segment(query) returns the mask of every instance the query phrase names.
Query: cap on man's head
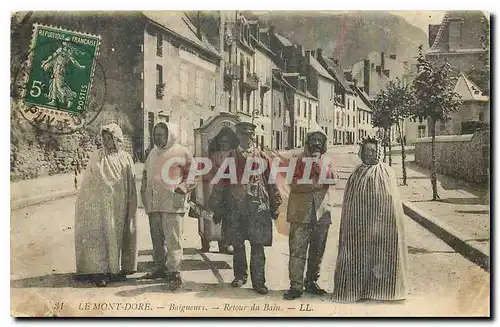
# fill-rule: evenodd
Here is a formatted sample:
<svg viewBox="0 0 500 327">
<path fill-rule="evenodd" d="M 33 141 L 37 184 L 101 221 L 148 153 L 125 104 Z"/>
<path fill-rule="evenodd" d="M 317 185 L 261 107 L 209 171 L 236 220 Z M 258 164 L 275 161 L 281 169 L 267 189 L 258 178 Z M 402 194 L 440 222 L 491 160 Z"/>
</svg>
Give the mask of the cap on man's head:
<svg viewBox="0 0 500 327">
<path fill-rule="evenodd" d="M 255 124 L 246 122 L 240 122 L 235 125 L 236 131 L 239 133 L 254 133 L 257 126 Z"/>
</svg>

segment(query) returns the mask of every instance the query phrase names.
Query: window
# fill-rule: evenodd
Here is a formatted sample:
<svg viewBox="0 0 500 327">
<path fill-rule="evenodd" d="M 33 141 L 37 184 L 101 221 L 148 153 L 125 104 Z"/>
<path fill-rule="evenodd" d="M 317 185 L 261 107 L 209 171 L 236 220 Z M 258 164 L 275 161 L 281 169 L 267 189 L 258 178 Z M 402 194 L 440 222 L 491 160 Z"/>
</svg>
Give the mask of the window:
<svg viewBox="0 0 500 327">
<path fill-rule="evenodd" d="M 297 103 L 297 116 L 301 117 L 300 116 L 300 101 L 298 98 Z"/>
<path fill-rule="evenodd" d="M 203 104 L 203 76 L 201 72 L 197 70 L 196 72 L 195 70 L 195 88 L 196 100 L 196 104 L 200 104 L 199 105 Z"/>
<path fill-rule="evenodd" d="M 247 113 L 251 113 L 250 110 L 250 94 L 247 93 Z M 253 112 L 252 115 L 253 117 Z"/>
<path fill-rule="evenodd" d="M 156 88 L 155 90 L 157 99 L 162 99 L 164 95 L 163 73 L 163 69 L 161 65 L 156 65 L 156 80 L 157 78 L 156 84 Z"/>
<path fill-rule="evenodd" d="M 188 73 L 187 68 L 185 65 L 181 65 L 180 70 L 180 93 L 182 97 L 187 98 L 188 94 Z"/>
<path fill-rule="evenodd" d="M 337 110 L 336 115 L 336 125 L 338 126 L 340 123 L 340 114 Z"/>
<path fill-rule="evenodd" d="M 348 114 L 347 119 L 347 127 L 350 127 L 350 117 Z"/>
<path fill-rule="evenodd" d="M 163 53 L 163 36 L 159 31 L 157 34 L 157 49 L 156 53 L 158 57 L 162 57 Z"/>
<path fill-rule="evenodd" d="M 347 99 L 347 108 L 349 111 L 350 107 L 350 99 Z"/>
<path fill-rule="evenodd" d="M 161 65 L 156 65 L 157 77 L 157 84 L 159 85 L 163 84 L 163 69 Z"/>
<path fill-rule="evenodd" d="M 294 147 L 296 146 L 297 142 L 297 127 L 295 124 L 294 129 Z"/>
<path fill-rule="evenodd" d="M 304 103 L 304 118 L 307 118 L 307 104 L 305 100 Z M 310 106 L 309 108 L 309 113 L 310 111 Z"/>
<path fill-rule="evenodd" d="M 278 117 L 281 117 L 281 101 L 279 101 L 278 112 Z"/>
<path fill-rule="evenodd" d="M 153 149 L 152 148 L 154 147 L 153 138 L 153 131 L 155 123 L 154 118 L 154 113 L 152 112 L 148 112 L 148 120 L 149 138 L 149 148 Z"/>
<path fill-rule="evenodd" d="M 418 132 L 419 138 L 423 138 L 426 137 L 426 129 L 425 125 L 422 125 L 418 126 Z"/>
<path fill-rule="evenodd" d="M 312 116 L 312 106 L 310 102 L 309 104 L 308 117 L 311 118 Z"/>
<path fill-rule="evenodd" d="M 356 119 L 354 115 L 353 117 L 353 127 L 356 127 L 355 123 L 356 125 Z"/>
</svg>

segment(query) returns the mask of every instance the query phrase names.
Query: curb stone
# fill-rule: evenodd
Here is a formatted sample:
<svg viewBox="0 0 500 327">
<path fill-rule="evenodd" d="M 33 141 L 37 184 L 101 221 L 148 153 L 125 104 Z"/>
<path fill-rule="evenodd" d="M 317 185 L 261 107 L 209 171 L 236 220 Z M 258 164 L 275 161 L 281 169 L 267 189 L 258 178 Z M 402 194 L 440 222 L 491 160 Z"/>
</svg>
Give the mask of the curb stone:
<svg viewBox="0 0 500 327">
<path fill-rule="evenodd" d="M 37 196 L 11 201 L 11 211 L 17 210 L 28 207 L 48 202 L 68 197 L 77 195 L 78 191 L 73 188 L 54 192 Z M 142 180 L 142 176 L 136 175 L 136 182 Z"/>
<path fill-rule="evenodd" d="M 456 251 L 466 258 L 480 267 L 487 272 L 490 272 L 489 261 L 489 256 L 479 249 L 464 241 L 471 238 L 455 230 L 451 227 L 428 213 L 418 208 L 410 202 L 403 201 L 403 206 L 405 214 L 431 232 L 450 246 Z"/>
<path fill-rule="evenodd" d="M 55 192 L 47 194 L 23 199 L 11 202 L 11 211 L 43 203 L 48 202 L 67 197 L 72 196 L 77 194 L 77 190 L 72 189 L 70 190 L 66 190 Z"/>
</svg>

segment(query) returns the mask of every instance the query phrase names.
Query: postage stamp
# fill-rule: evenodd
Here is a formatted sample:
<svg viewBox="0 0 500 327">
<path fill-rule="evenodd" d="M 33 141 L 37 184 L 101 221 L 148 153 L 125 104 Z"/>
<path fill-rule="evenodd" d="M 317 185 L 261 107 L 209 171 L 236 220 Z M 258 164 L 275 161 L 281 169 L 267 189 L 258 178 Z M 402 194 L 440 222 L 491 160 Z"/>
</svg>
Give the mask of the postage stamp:
<svg viewBox="0 0 500 327">
<path fill-rule="evenodd" d="M 24 115 L 27 119 L 57 126 L 61 129 L 75 129 L 84 124 L 84 117 L 89 108 L 90 96 L 101 40 L 100 36 L 65 29 L 57 27 L 34 24 L 24 93 L 23 98 L 25 104 L 29 109 L 24 111 Z"/>
</svg>

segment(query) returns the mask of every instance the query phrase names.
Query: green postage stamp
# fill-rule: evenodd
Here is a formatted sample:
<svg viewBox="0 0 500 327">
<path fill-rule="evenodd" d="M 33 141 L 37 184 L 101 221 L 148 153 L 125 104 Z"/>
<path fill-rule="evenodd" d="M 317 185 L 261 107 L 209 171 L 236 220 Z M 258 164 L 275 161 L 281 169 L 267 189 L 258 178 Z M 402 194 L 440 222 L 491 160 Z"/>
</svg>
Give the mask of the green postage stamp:
<svg viewBox="0 0 500 327">
<path fill-rule="evenodd" d="M 26 118 L 34 120 L 41 119 L 51 125 L 63 125 L 67 128 L 77 128 L 83 123 L 85 114 L 89 105 L 93 79 L 101 40 L 101 36 L 68 30 L 62 28 L 37 24 L 33 24 L 34 28 L 29 58 L 24 97 L 25 104 L 32 109 L 25 111 Z"/>
</svg>

